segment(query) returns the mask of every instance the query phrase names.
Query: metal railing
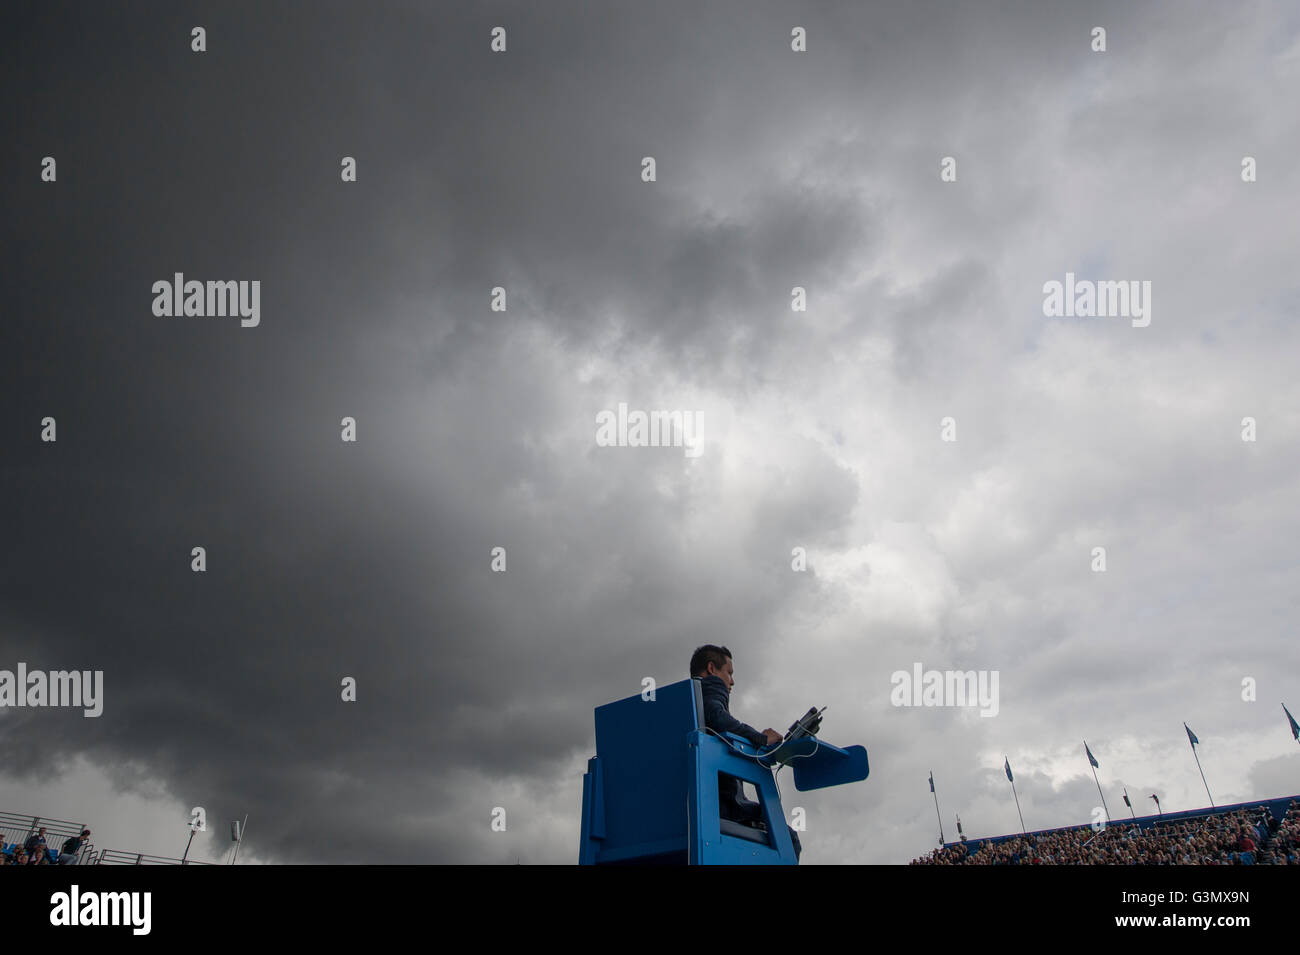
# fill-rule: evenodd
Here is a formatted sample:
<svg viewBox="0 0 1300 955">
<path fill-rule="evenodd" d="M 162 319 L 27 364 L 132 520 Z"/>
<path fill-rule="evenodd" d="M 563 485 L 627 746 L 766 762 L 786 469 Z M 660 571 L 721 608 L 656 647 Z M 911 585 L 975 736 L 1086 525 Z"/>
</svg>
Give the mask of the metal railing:
<svg viewBox="0 0 1300 955">
<path fill-rule="evenodd" d="M 49 848 L 61 853 L 63 844 L 68 838 L 77 836 L 87 827 L 85 824 L 30 814 L 0 811 L 0 834 L 6 846 L 13 844 L 22 845 L 43 826 L 46 830 L 46 843 Z M 93 844 L 85 843 L 78 852 L 77 864 L 85 864 L 94 852 Z"/>
<path fill-rule="evenodd" d="M 161 856 L 117 850 L 103 849 L 87 864 L 103 865 L 215 865 L 215 863 L 187 860 L 183 862 L 178 858 Z"/>
<path fill-rule="evenodd" d="M 79 836 L 83 829 L 88 828 L 85 824 L 29 814 L 0 811 L 0 836 L 5 846 L 22 845 L 42 827 L 46 829 L 46 842 L 49 849 L 61 852 L 63 844 L 70 837 Z M 128 851 L 97 848 L 92 842 L 82 844 L 74 864 L 88 865 L 215 865 L 219 863 L 197 861 Z"/>
</svg>

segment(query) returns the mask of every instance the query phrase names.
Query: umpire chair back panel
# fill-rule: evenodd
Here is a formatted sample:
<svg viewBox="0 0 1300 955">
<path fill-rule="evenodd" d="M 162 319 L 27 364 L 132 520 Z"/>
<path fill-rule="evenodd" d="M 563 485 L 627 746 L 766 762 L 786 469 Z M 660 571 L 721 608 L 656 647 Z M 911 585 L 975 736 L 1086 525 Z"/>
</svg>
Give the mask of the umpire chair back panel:
<svg viewBox="0 0 1300 955">
<path fill-rule="evenodd" d="M 690 734 L 702 726 L 702 696 L 699 681 L 689 679 L 655 689 L 653 700 L 636 695 L 595 708 L 596 753 L 600 763 L 604 795 L 604 838 L 600 849 L 602 855 L 639 846 L 680 841 L 681 851 L 687 848 L 687 798 L 691 783 L 686 750 Z"/>
</svg>

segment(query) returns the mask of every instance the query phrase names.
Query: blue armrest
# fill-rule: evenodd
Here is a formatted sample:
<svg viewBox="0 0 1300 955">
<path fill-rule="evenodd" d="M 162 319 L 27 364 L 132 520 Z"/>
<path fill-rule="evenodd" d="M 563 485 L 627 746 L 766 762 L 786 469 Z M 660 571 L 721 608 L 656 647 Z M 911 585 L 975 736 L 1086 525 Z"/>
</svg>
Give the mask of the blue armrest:
<svg viewBox="0 0 1300 955">
<path fill-rule="evenodd" d="M 842 748 L 813 737 L 805 737 L 782 745 L 760 759 L 766 766 L 785 762 L 793 767 L 796 790 L 806 791 L 864 780 L 869 776 L 869 761 L 865 747 L 857 745 Z"/>
</svg>

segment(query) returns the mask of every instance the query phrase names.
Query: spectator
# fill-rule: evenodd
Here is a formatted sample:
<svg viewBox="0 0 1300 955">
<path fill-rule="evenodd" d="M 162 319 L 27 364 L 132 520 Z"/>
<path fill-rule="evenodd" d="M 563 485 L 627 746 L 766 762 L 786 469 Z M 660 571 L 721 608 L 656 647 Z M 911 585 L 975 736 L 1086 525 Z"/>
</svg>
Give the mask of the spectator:
<svg viewBox="0 0 1300 955">
<path fill-rule="evenodd" d="M 44 852 L 47 847 L 46 836 L 46 827 L 40 827 L 38 831 L 32 834 L 26 841 L 23 846 L 29 855 L 33 854 L 38 851 Z"/>
<path fill-rule="evenodd" d="M 80 835 L 71 837 L 64 842 L 61 853 L 58 859 L 58 864 L 63 865 L 75 864 L 79 853 L 83 845 L 91 834 L 90 829 L 83 829 Z"/>
<path fill-rule="evenodd" d="M 1117 826 L 1096 832 L 1087 826 L 1056 830 L 1030 837 L 1019 836 L 975 842 L 968 853 L 963 846 L 943 846 L 912 864 L 960 865 L 1011 865 L 1022 864 L 1067 865 L 1105 864 L 1112 865 L 1205 865 L 1300 864 L 1300 807 L 1293 803 L 1280 823 L 1260 815 L 1257 809 L 1212 814 L 1176 822 L 1157 821 L 1143 829 L 1131 823 L 1126 830 Z"/>
</svg>

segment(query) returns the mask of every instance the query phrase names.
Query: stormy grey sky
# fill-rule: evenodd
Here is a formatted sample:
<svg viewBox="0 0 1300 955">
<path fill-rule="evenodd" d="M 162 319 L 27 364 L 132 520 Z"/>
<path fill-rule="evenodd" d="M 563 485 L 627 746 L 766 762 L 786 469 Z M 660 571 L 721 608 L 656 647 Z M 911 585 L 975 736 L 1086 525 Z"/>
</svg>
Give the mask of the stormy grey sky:
<svg viewBox="0 0 1300 955">
<path fill-rule="evenodd" d="M 926 773 L 936 772 L 946 833 L 998 834 L 1019 828 L 1001 765 L 1008 754 L 1030 828 L 1087 822 L 1097 796 L 1080 741 L 1089 739 L 1113 814 L 1123 787 L 1179 810 L 1206 800 L 1180 724 L 1193 726 L 1216 803 L 1300 792 L 1300 757 L 1278 702 L 1300 711 L 1296 621 L 1300 576 L 1299 272 L 1300 7 L 1278 3 L 389 3 L 6 4 L 2 71 L 14 101 L 2 155 L 5 190 L 0 668 L 104 670 L 104 714 L 0 708 L 0 809 L 88 821 L 99 846 L 180 855 L 190 806 L 209 813 L 195 855 L 222 859 L 230 819 L 249 814 L 249 862 L 574 862 L 593 707 L 684 676 L 695 645 L 725 642 L 737 656 L 732 712 L 762 729 L 826 704 L 825 738 L 869 748 L 868 781 L 785 799 L 808 810 L 804 863 L 907 862 L 937 840 Z M 890 706 L 891 674 L 911 667 L 999 671 L 1000 712 Z M 173 276 L 261 281 L 261 321 L 153 315 L 151 285 Z M 623 401 L 634 409 L 698 409 L 704 450 L 596 446 L 595 415 Z M 1152 282 L 1151 319 L 1044 317 L 1043 285 L 1066 276 Z M 341 157 L 357 157 L 357 182 L 340 181 Z M 190 52 L 192 27 L 207 28 L 207 52 Z M 507 832 L 490 831 L 492 807 L 507 807 Z M 190 571 L 192 547 L 207 548 L 207 572 Z M 339 699 L 344 676 L 358 680 L 358 702 Z M 807 288 L 808 311 L 791 311 L 792 287 Z M 357 419 L 357 442 L 340 440 L 342 417 Z M 43 417 L 57 419 L 57 443 L 40 440 Z M 791 571 L 793 547 L 807 548 L 808 571 Z M 507 52 L 489 49 L 494 26 L 507 29 Z M 789 49 L 794 26 L 807 29 L 807 52 Z M 43 157 L 57 160 L 57 182 L 40 181 Z M 657 181 L 641 181 L 643 156 L 656 157 Z M 944 156 L 957 159 L 957 181 L 939 179 Z M 1092 27 L 1107 29 L 1106 52 L 1091 50 Z"/>
</svg>

